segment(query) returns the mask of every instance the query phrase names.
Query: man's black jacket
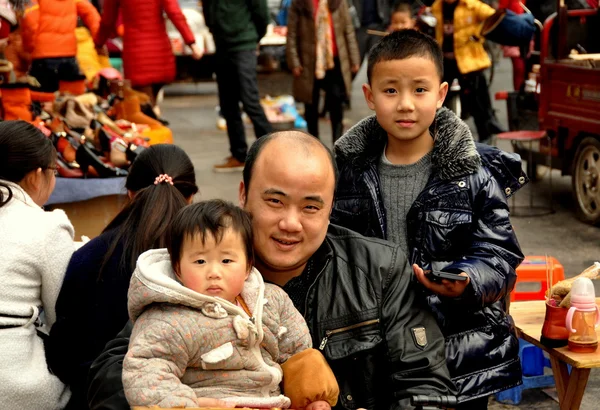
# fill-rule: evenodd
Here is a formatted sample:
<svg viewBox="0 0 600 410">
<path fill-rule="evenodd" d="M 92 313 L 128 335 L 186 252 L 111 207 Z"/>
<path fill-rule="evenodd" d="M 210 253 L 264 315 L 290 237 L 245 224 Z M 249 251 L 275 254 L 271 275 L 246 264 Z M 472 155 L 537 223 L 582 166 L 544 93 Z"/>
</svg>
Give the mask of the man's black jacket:
<svg viewBox="0 0 600 410">
<path fill-rule="evenodd" d="M 312 335 L 314 347 L 321 349 L 333 370 L 340 386 L 339 408 L 355 409 L 359 408 L 396 409 L 406 408 L 406 400 L 414 395 L 451 395 L 455 393 L 446 365 L 444 339 L 435 320 L 418 299 L 411 280 L 412 272 L 405 255 L 392 243 L 378 239 L 365 237 L 343 228 L 332 225 L 323 244 L 312 258 L 314 268 L 318 273 L 308 292 L 305 317 Z M 106 348 L 90 369 L 88 397 L 91 409 L 128 409 L 122 388 L 121 376 L 123 359 L 127 350 L 131 328 L 130 323 Z"/>
</svg>

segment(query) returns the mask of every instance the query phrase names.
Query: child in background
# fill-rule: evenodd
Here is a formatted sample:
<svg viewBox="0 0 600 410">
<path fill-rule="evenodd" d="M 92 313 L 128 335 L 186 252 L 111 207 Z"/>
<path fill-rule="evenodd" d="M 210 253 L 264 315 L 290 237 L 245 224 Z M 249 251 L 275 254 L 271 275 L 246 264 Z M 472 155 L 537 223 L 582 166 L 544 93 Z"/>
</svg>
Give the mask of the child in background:
<svg viewBox="0 0 600 410">
<path fill-rule="evenodd" d="M 403 30 L 386 35 L 370 52 L 367 72 L 368 84 L 363 85 L 365 100 L 376 115 L 358 123 L 334 145 L 339 176 L 331 222 L 368 236 L 386 239 L 398 244 L 407 254 L 417 279 L 423 286 L 424 298 L 435 316 L 446 339 L 446 353 L 448 368 L 459 393 L 457 410 L 487 410 L 488 395 L 521 384 L 518 340 L 505 302 L 516 281 L 516 267 L 524 259 L 510 221 L 506 195 L 519 188 L 512 181 L 527 181 L 521 173 L 520 160 L 493 147 L 475 143 L 468 126 L 449 110 L 442 107 L 449 85 L 443 81 L 443 53 L 434 39 L 414 30 Z M 444 280 L 437 282 L 424 273 L 429 270 L 449 272 L 464 280 Z"/>
<path fill-rule="evenodd" d="M 46 0 L 41 2 L 33 0 L 28 8 L 26 8 L 20 22 L 24 51 L 31 54 L 32 61 L 29 74 L 37 79 L 41 85 L 40 91 L 47 92 L 53 92 L 59 90 L 59 81 L 74 81 L 80 79 L 80 70 L 76 59 L 77 49 L 77 42 L 75 32 L 77 25 L 77 18 L 81 17 L 83 21 L 93 36 L 98 32 L 100 24 L 100 16 L 94 6 L 87 0 Z"/>
<path fill-rule="evenodd" d="M 285 292 L 275 285 L 265 284 L 259 272 L 253 268 L 252 232 L 250 216 L 241 209 L 221 200 L 212 200 L 184 207 L 172 223 L 167 249 L 150 250 L 140 256 L 130 284 L 128 309 L 134 326 L 123 368 L 123 382 L 126 398 L 131 406 L 198 407 L 197 398 L 218 398 L 230 406 L 260 408 L 287 408 L 315 410 L 327 410 L 336 404 L 339 390 L 334 376 L 321 353 L 311 347 L 311 338 L 306 323 Z M 170 184 L 168 176 L 160 176 L 156 182 Z M 281 394 L 279 386 L 283 378 L 285 397 Z"/>
<path fill-rule="evenodd" d="M 413 11 L 409 2 L 401 1 L 397 3 L 391 13 L 390 25 L 387 31 L 392 32 L 405 29 L 411 29 L 415 27 L 415 19 L 413 15 Z"/>
</svg>

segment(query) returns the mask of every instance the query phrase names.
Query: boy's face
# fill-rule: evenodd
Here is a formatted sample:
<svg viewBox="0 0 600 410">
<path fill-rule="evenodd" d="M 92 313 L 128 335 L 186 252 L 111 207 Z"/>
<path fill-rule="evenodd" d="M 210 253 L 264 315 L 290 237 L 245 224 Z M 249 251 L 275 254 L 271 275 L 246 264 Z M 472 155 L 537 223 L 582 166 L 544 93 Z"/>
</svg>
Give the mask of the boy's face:
<svg viewBox="0 0 600 410">
<path fill-rule="evenodd" d="M 388 135 L 388 140 L 392 138 L 399 142 L 410 142 L 417 139 L 430 138 L 429 129 L 434 120 L 436 112 L 442 105 L 448 89 L 447 83 L 440 84 L 440 78 L 433 61 L 424 57 L 415 56 L 400 60 L 381 61 L 374 65 L 371 76 L 371 84 L 363 84 L 363 91 L 369 108 L 375 111 L 379 123 Z"/>
<path fill-rule="evenodd" d="M 410 14 L 407 12 L 394 12 L 391 17 L 390 27 L 390 31 L 397 31 L 405 29 L 410 29 L 414 28 L 415 20 L 411 18 Z"/>
<path fill-rule="evenodd" d="M 250 270 L 245 252 L 245 247 L 241 235 L 228 227 L 224 232 L 220 242 L 216 244 L 215 239 L 208 233 L 203 244 L 200 235 L 196 235 L 192 238 L 185 238 L 182 249 L 181 259 L 176 273 L 184 286 L 197 292 L 208 296 L 219 297 L 235 304 L 235 299 L 241 292 Z"/>
</svg>

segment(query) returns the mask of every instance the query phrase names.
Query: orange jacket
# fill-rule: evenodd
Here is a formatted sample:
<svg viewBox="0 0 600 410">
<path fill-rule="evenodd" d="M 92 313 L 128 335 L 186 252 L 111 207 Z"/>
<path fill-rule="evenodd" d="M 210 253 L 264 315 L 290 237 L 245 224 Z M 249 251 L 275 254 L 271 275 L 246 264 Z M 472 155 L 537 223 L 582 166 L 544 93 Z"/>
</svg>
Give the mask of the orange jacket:
<svg viewBox="0 0 600 410">
<path fill-rule="evenodd" d="M 34 0 L 30 6 L 25 10 L 20 22 L 24 51 L 31 53 L 32 59 L 67 57 L 76 57 L 77 47 L 75 32 L 77 24 L 77 17 L 81 18 L 94 37 L 99 29 L 100 16 L 94 6 L 87 0 Z"/>
</svg>

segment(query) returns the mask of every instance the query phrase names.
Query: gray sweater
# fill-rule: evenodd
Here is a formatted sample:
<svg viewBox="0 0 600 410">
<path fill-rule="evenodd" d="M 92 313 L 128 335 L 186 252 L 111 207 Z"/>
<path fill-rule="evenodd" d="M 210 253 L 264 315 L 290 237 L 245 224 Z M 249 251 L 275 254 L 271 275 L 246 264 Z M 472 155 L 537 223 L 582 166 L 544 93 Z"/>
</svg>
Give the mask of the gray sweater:
<svg viewBox="0 0 600 410">
<path fill-rule="evenodd" d="M 406 216 L 416 198 L 425 187 L 431 173 L 431 152 L 427 154 L 415 163 L 407 165 L 395 165 L 390 162 L 385 155 L 385 148 L 380 159 L 378 167 L 381 183 L 382 196 L 387 218 L 387 239 L 397 244 L 408 254 Z"/>
</svg>

